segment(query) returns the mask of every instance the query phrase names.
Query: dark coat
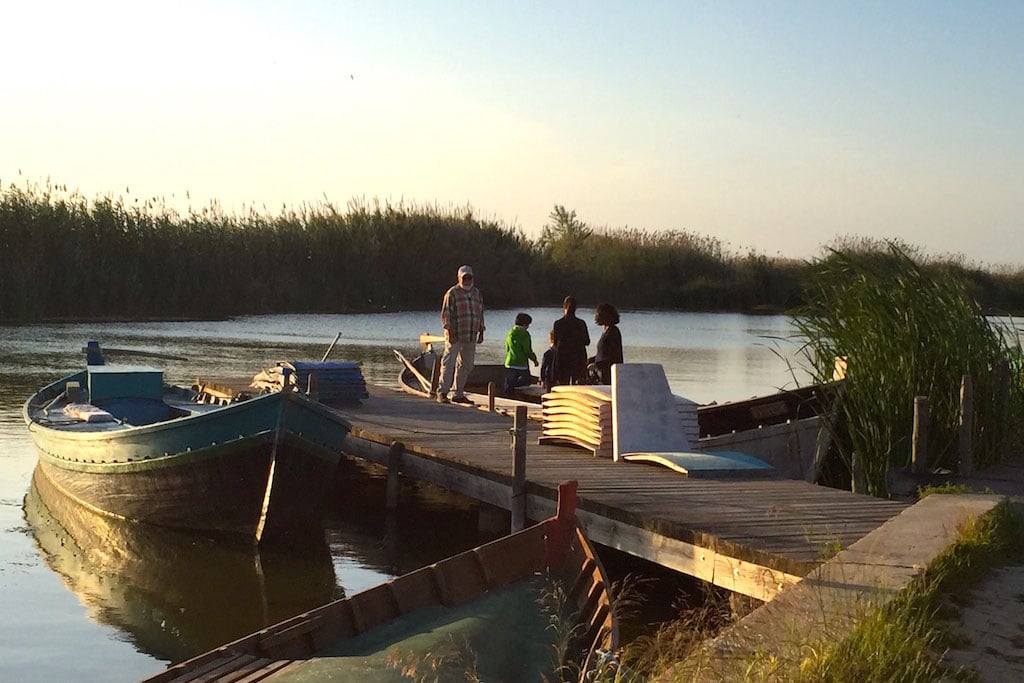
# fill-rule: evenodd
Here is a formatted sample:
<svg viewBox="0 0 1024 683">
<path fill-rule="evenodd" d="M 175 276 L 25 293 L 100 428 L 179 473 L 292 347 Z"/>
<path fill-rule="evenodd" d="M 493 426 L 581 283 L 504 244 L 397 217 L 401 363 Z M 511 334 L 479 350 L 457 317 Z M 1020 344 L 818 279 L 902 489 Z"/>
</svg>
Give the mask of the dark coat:
<svg viewBox="0 0 1024 683">
<path fill-rule="evenodd" d="M 611 324 L 604 332 L 598 341 L 595 362 L 599 372 L 601 384 L 611 384 L 611 365 L 623 362 L 623 354 L 621 333 L 617 326 Z"/>
<path fill-rule="evenodd" d="M 567 314 L 554 322 L 553 331 L 556 350 L 553 373 L 555 384 L 583 383 L 586 377 L 587 355 L 586 347 L 591 343 L 586 323 L 572 314 Z"/>
<path fill-rule="evenodd" d="M 554 384 L 554 362 L 555 352 L 554 348 L 549 348 L 544 352 L 540 368 L 540 381 L 548 392 Z"/>
</svg>

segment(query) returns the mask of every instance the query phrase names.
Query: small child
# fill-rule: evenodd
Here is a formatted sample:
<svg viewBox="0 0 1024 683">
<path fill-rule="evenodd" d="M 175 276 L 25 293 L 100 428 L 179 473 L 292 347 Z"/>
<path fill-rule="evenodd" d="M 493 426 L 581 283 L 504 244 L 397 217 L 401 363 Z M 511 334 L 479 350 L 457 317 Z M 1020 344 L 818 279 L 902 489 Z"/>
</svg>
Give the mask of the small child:
<svg viewBox="0 0 1024 683">
<path fill-rule="evenodd" d="M 509 331 L 505 342 L 506 351 L 505 366 L 507 370 L 504 383 L 504 392 L 506 396 L 512 396 L 515 387 L 531 383 L 531 378 L 529 370 L 529 360 L 537 365 L 537 358 L 532 349 L 532 343 L 528 328 L 532 321 L 532 317 L 528 314 L 522 312 L 517 314 L 513 326 Z"/>
<path fill-rule="evenodd" d="M 550 393 L 554 382 L 554 374 L 555 342 L 554 331 L 549 331 L 549 348 L 544 352 L 540 369 L 540 382 L 544 387 L 546 392 Z"/>
</svg>

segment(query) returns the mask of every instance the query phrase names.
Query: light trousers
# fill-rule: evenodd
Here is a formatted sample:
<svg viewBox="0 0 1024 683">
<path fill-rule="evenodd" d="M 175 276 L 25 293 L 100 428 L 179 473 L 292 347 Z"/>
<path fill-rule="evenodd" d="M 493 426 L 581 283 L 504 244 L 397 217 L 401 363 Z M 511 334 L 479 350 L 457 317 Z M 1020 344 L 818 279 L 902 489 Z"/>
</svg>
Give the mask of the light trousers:
<svg viewBox="0 0 1024 683">
<path fill-rule="evenodd" d="M 475 360 L 476 343 L 475 339 L 471 341 L 446 342 L 441 360 L 441 377 L 438 395 L 445 396 L 451 388 L 454 380 L 454 397 L 464 396 L 465 385 L 474 366 Z"/>
</svg>

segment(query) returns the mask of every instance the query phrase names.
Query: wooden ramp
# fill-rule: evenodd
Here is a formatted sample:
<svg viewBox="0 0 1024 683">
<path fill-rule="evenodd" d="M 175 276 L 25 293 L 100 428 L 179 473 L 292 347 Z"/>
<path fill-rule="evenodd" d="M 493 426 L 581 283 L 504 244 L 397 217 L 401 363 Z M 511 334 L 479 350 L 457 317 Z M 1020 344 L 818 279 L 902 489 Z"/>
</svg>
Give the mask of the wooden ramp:
<svg viewBox="0 0 1024 683">
<path fill-rule="evenodd" d="M 569 447 L 537 444 L 542 426 L 529 420 L 526 462 L 526 515 L 535 521 L 554 515 L 557 483 L 575 478 L 579 483 L 577 514 L 592 540 L 757 599 L 768 600 L 803 577 L 840 548 L 848 547 L 903 510 L 907 505 L 792 480 L 760 477 L 686 478 L 668 469 L 595 457 L 588 451 Z M 512 509 L 512 421 L 508 416 L 452 405 L 443 405 L 394 390 L 369 386 L 370 398 L 359 406 L 334 409 L 348 419 L 353 427 L 345 449 L 350 455 L 399 469 L 402 475 L 424 480 L 504 509 Z M 405 445 L 403 450 L 390 448 L 395 441 Z"/>
</svg>

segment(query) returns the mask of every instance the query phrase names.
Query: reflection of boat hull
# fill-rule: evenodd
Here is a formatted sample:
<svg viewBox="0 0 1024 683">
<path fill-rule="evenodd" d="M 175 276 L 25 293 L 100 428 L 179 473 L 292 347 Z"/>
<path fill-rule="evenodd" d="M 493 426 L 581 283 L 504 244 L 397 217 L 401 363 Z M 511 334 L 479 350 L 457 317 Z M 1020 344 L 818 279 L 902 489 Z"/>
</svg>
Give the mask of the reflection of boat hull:
<svg viewBox="0 0 1024 683">
<path fill-rule="evenodd" d="M 519 533 L 500 539 L 293 618 L 175 666 L 147 680 L 154 682 L 194 680 L 204 671 L 206 681 L 235 680 L 243 670 L 255 680 L 282 675 L 288 680 L 352 680 L 353 672 L 361 671 L 369 651 L 386 652 L 391 659 L 405 655 L 404 644 L 429 632 L 451 628 L 453 621 L 443 616 L 446 610 L 455 612 L 468 605 L 467 615 L 454 618 L 459 625 L 472 620 L 473 606 L 501 592 L 534 580 L 539 572 L 548 571 L 565 591 L 566 605 L 577 613 L 575 636 L 566 652 L 589 652 L 581 666 L 580 681 L 591 666 L 596 649 L 615 650 L 619 634 L 611 608 L 608 584 L 603 569 L 575 520 L 575 481 L 560 486 L 559 514 Z M 498 629 L 506 632 L 485 643 L 467 639 L 474 657 L 482 645 L 505 645 L 505 658 L 531 659 L 511 643 L 519 635 L 514 626 L 498 619 Z M 410 639 L 400 626 L 411 621 L 417 624 Z M 541 620 L 540 631 L 551 631 L 551 621 Z M 536 610 L 533 602 L 520 601 L 519 607 Z M 398 646 L 389 637 L 398 634 L 403 644 Z"/>
<path fill-rule="evenodd" d="M 120 520 L 88 510 L 53 487 L 38 467 L 25 500 L 25 514 L 46 562 L 90 610 L 94 619 L 123 631 L 141 651 L 166 661 L 177 661 L 312 607 L 339 595 L 333 567 L 325 541 L 285 550 L 258 549 L 250 542 L 239 539 L 235 543 L 213 537 Z"/>
<path fill-rule="evenodd" d="M 160 397 L 122 399 L 118 406 L 130 414 L 134 403 L 165 417 L 135 426 L 117 421 L 91 423 L 67 418 L 58 408 L 68 403 L 68 383 L 84 386 L 92 380 L 93 368 L 43 388 L 25 403 L 24 416 L 39 453 L 40 467 L 56 488 L 91 508 L 126 519 L 173 527 L 240 533 L 250 537 L 273 536 L 318 523 L 322 499 L 339 458 L 341 446 L 350 428 L 347 422 L 324 407 L 296 392 L 279 392 L 224 405 L 195 404 L 189 391 L 165 386 Z"/>
</svg>

